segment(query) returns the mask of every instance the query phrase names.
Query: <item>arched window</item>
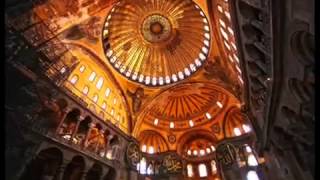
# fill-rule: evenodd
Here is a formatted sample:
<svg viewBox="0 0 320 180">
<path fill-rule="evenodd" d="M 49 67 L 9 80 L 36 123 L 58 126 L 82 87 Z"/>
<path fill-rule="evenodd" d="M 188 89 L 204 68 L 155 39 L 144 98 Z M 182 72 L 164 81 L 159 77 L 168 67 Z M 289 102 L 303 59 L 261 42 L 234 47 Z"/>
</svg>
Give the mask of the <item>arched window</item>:
<svg viewBox="0 0 320 180">
<path fill-rule="evenodd" d="M 249 154 L 248 157 L 248 165 L 251 166 L 258 166 L 258 164 L 257 160 L 253 154 Z"/>
<path fill-rule="evenodd" d="M 140 174 L 146 174 L 146 159 L 143 157 L 140 161 Z"/>
<path fill-rule="evenodd" d="M 108 88 L 107 87 L 105 94 L 105 95 L 107 98 L 110 94 L 111 90 Z"/>
<path fill-rule="evenodd" d="M 235 137 L 236 136 L 240 136 L 241 134 L 241 133 L 240 129 L 236 127 L 236 128 L 233 129 Z"/>
<path fill-rule="evenodd" d="M 201 177 L 207 177 L 208 176 L 207 171 L 206 165 L 204 164 L 199 164 L 198 169 L 200 178 Z"/>
<path fill-rule="evenodd" d="M 74 75 L 71 79 L 70 81 L 72 84 L 76 84 L 76 82 L 77 82 L 79 78 L 78 75 Z"/>
<path fill-rule="evenodd" d="M 113 104 L 116 105 L 117 101 L 116 97 L 115 99 L 114 97 Z"/>
<path fill-rule="evenodd" d="M 211 168 L 212 174 L 216 174 L 217 173 L 217 169 L 215 160 L 212 160 L 211 163 Z"/>
<path fill-rule="evenodd" d="M 146 144 L 145 146 L 144 144 L 141 149 L 142 152 L 146 152 L 147 148 Z"/>
<path fill-rule="evenodd" d="M 66 72 L 66 68 L 64 67 L 63 66 L 60 70 L 60 73 L 63 74 Z"/>
<path fill-rule="evenodd" d="M 251 172 L 250 170 L 247 174 L 247 180 L 259 180 L 259 178 L 256 172 L 251 170 Z"/>
<path fill-rule="evenodd" d="M 100 89 L 102 88 L 103 82 L 104 81 L 102 77 L 100 77 L 96 85 L 97 89 L 101 90 Z"/>
<path fill-rule="evenodd" d="M 202 149 L 199 151 L 200 155 L 200 156 L 204 156 L 205 155 L 205 151 L 206 150 Z"/>
<path fill-rule="evenodd" d="M 188 164 L 187 167 L 187 173 L 188 177 L 193 177 L 194 173 L 193 172 L 193 168 L 191 164 Z"/>
<path fill-rule="evenodd" d="M 92 72 L 89 77 L 89 81 L 91 82 L 94 81 L 95 77 L 96 77 L 96 73 L 94 72 Z"/>
<path fill-rule="evenodd" d="M 79 70 L 81 73 L 84 72 L 85 68 L 84 64 L 83 66 L 82 64 L 79 69 Z"/>
<path fill-rule="evenodd" d="M 112 108 L 111 110 L 111 114 L 113 117 L 114 113 L 114 108 Z"/>
<path fill-rule="evenodd" d="M 98 100 L 98 95 L 96 93 L 93 98 L 93 100 L 96 104 Z"/>
<path fill-rule="evenodd" d="M 149 175 L 154 174 L 152 163 L 151 165 L 150 163 L 147 169 L 147 174 Z"/>
<path fill-rule="evenodd" d="M 102 108 L 102 109 L 106 110 L 106 106 L 107 106 L 105 101 L 104 103 L 103 101 Z"/>
<path fill-rule="evenodd" d="M 89 91 L 89 87 L 87 86 L 85 86 L 83 90 L 83 92 L 86 96 L 87 95 Z"/>
<path fill-rule="evenodd" d="M 149 146 L 148 151 L 149 154 L 153 154 L 154 153 L 154 149 L 153 146 Z"/>
</svg>

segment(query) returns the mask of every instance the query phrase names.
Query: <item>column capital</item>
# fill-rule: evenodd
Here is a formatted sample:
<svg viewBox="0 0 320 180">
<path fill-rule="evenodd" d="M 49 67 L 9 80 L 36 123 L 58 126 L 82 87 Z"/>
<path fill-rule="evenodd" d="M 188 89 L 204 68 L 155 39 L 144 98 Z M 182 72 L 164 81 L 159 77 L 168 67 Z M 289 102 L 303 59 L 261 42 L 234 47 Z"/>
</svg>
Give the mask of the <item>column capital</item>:
<svg viewBox="0 0 320 180">
<path fill-rule="evenodd" d="M 95 123 L 91 122 L 89 125 L 90 128 L 94 128 L 96 126 Z"/>
</svg>

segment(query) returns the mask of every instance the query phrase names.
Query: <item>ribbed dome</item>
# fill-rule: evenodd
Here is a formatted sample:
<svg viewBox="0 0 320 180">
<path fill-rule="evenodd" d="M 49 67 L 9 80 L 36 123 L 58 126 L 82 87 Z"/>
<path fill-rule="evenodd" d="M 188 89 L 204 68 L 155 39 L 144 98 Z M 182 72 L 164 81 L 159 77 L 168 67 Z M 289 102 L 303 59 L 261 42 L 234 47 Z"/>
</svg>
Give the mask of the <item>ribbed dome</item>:
<svg viewBox="0 0 320 180">
<path fill-rule="evenodd" d="M 123 0 L 113 7 L 105 22 L 103 33 L 103 43 L 106 56 L 114 68 L 115 68 L 127 78 L 145 85 L 154 86 L 159 86 L 173 83 L 186 78 L 196 71 L 205 61 L 209 52 L 210 40 L 210 28 L 208 21 L 200 7 L 190 0 Z"/>
<path fill-rule="evenodd" d="M 169 128 L 174 131 L 188 129 L 202 125 L 207 123 L 213 121 L 218 114 L 222 112 L 225 106 L 227 105 L 229 97 L 227 93 L 223 89 L 216 85 L 211 83 L 202 83 L 183 83 L 175 86 L 163 92 L 153 99 L 144 110 L 140 115 L 139 118 L 142 118 L 144 122 L 152 126 L 166 130 Z"/>
<path fill-rule="evenodd" d="M 148 150 L 148 148 L 151 147 L 153 148 L 155 153 L 161 152 L 165 152 L 168 151 L 168 146 L 166 143 L 165 139 L 158 133 L 154 131 L 148 130 L 141 132 L 138 138 L 138 139 L 141 149 L 145 144 L 147 152 Z"/>
</svg>

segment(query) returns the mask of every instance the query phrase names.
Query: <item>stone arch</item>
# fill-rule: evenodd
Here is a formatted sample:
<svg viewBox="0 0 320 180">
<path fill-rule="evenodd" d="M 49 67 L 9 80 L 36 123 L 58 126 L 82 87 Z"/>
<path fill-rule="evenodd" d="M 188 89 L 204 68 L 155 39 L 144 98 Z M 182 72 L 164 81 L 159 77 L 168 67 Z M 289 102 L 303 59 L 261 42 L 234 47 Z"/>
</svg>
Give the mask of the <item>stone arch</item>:
<svg viewBox="0 0 320 180">
<path fill-rule="evenodd" d="M 96 163 L 94 164 L 93 165 L 88 172 L 86 178 L 86 180 L 95 180 L 100 179 L 100 178 L 102 175 L 102 166 Z"/>
<path fill-rule="evenodd" d="M 65 172 L 64 170 L 63 180 L 76 180 L 81 179 L 82 175 L 83 170 L 84 172 L 85 165 L 85 161 L 83 157 L 79 156 L 74 156 L 71 161 L 66 167 Z"/>
<path fill-rule="evenodd" d="M 53 147 L 52 148 L 48 148 L 40 151 L 34 159 L 27 165 L 25 170 L 20 178 L 20 180 L 26 180 L 30 179 L 35 180 L 42 180 L 42 178 L 47 177 L 55 177 L 56 173 L 56 172 L 61 164 L 63 159 L 63 155 L 62 151 L 57 148 Z"/>
</svg>

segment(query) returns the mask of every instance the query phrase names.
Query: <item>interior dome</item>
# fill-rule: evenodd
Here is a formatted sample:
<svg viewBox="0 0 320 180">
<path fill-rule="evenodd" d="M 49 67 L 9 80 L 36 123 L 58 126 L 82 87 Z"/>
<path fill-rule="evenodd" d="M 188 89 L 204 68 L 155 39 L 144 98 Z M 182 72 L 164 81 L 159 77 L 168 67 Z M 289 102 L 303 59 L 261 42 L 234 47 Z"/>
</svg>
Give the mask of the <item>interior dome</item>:
<svg viewBox="0 0 320 180">
<path fill-rule="evenodd" d="M 156 0 L 152 1 L 146 0 L 132 1 L 128 0 L 124 0 L 115 5 L 107 17 L 104 25 L 103 34 L 103 44 L 106 57 L 115 69 L 129 79 L 148 86 L 159 86 L 173 83 L 186 78 L 196 71 L 204 62 L 207 58 L 210 47 L 210 30 L 208 20 L 200 7 L 190 0 Z"/>
</svg>

